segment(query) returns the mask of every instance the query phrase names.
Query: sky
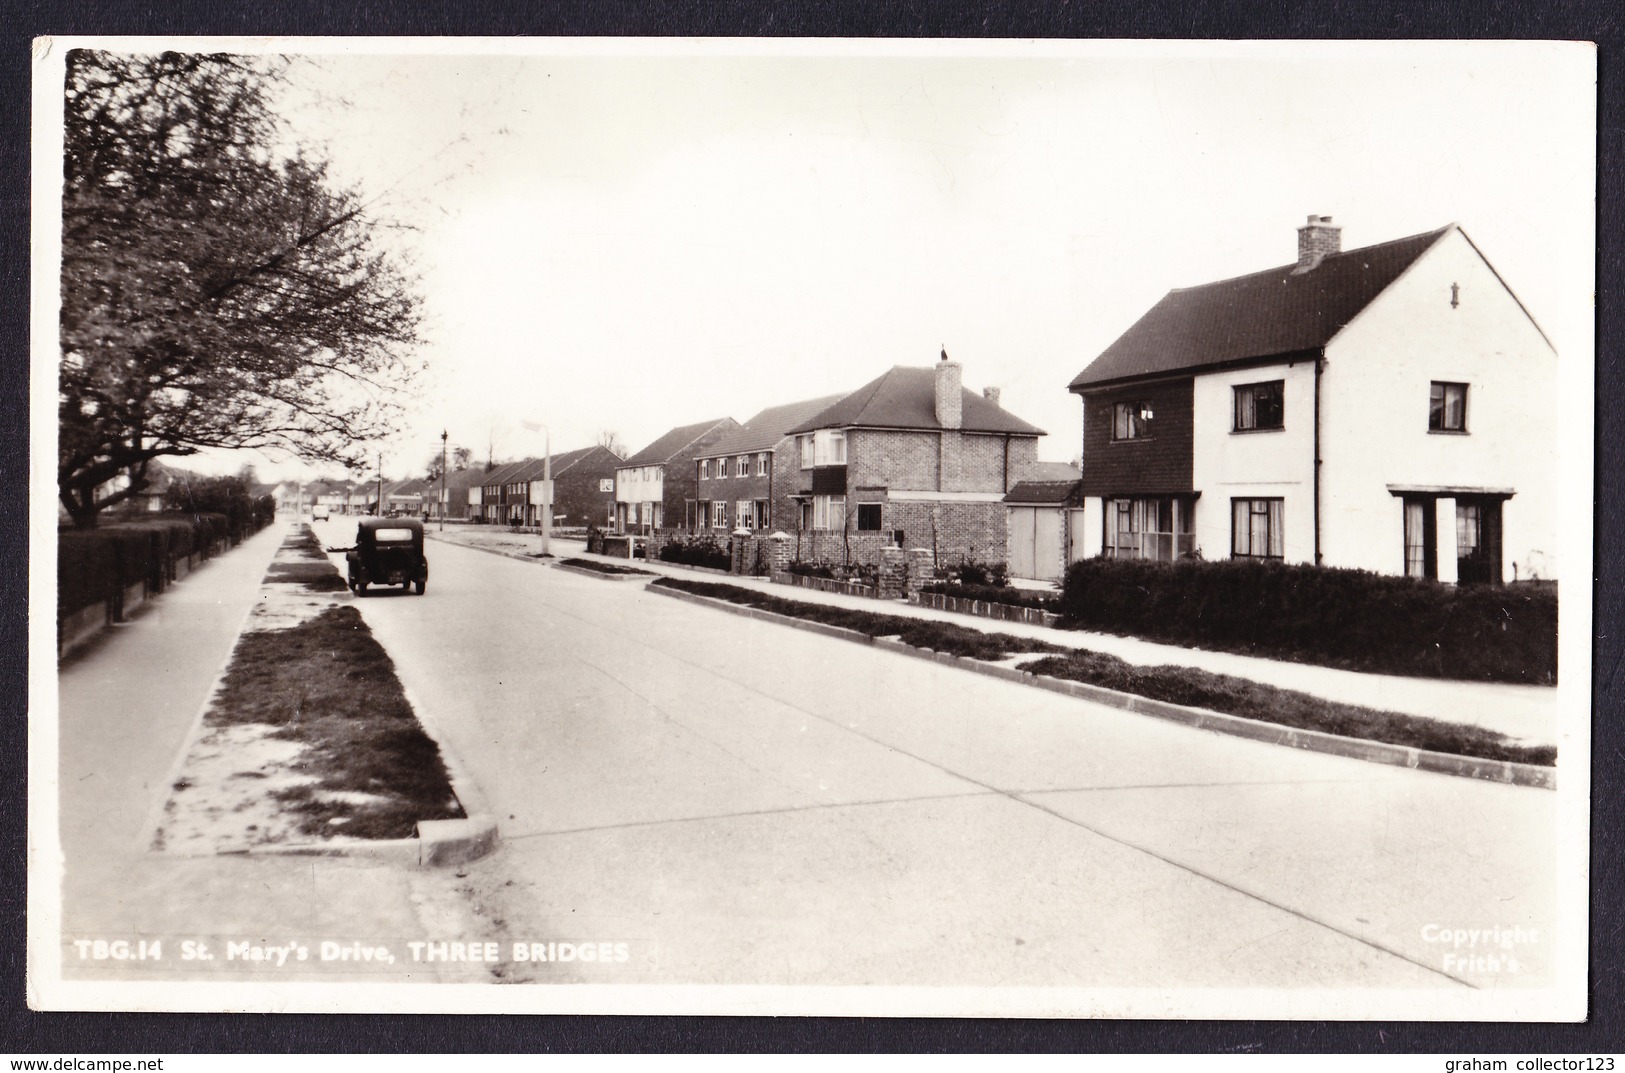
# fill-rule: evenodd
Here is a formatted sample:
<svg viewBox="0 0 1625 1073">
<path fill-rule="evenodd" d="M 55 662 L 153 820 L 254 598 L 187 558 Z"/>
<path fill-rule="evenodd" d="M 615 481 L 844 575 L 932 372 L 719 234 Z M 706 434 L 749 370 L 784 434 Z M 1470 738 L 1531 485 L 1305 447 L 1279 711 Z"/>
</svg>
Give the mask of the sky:
<svg viewBox="0 0 1625 1073">
<path fill-rule="evenodd" d="M 426 373 L 399 436 L 380 446 L 388 478 L 418 475 L 444 431 L 482 461 L 586 447 L 609 429 L 633 452 L 672 427 L 854 389 L 896 365 L 930 365 L 945 346 L 971 389 L 1000 386 L 1005 408 L 1045 430 L 1039 457 L 1063 462 L 1079 455 L 1080 404 L 1066 384 L 1168 290 L 1252 272 L 1295 260 L 1297 228 L 1310 213 L 1334 216 L 1347 250 L 1459 222 L 1547 332 L 1577 383 L 1591 380 L 1595 61 L 1587 46 L 1517 43 L 1352 44 L 506 41 L 443 44 L 383 41 L 264 45 L 301 55 L 281 107 L 290 136 L 330 158 L 334 175 L 376 199 L 376 212 L 413 230 L 380 232 L 422 275 Z M 249 457 L 264 478 L 315 474 L 282 461 Z"/>
</svg>

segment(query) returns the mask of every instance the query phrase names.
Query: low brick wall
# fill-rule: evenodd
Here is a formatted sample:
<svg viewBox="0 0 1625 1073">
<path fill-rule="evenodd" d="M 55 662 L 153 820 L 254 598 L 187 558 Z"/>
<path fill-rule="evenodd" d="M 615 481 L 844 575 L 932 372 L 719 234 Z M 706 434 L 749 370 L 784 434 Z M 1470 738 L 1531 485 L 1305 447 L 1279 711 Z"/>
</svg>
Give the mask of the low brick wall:
<svg viewBox="0 0 1625 1073">
<path fill-rule="evenodd" d="M 875 586 L 850 581 L 808 576 L 786 572 L 774 576 L 775 581 L 806 589 L 873 598 L 878 594 Z"/>
<path fill-rule="evenodd" d="M 1059 621 L 1060 615 L 1035 608 L 949 596 L 939 593 L 911 593 L 908 598 L 910 603 L 918 606 L 1000 620 L 1052 627 Z"/>
</svg>

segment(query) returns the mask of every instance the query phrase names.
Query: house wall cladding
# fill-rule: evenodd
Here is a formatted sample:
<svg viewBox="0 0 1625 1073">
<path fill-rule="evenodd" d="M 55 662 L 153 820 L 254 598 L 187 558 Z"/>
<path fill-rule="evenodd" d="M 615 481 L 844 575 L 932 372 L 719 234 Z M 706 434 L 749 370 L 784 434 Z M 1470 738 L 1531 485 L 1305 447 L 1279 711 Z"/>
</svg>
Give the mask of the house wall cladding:
<svg viewBox="0 0 1625 1073">
<path fill-rule="evenodd" d="M 882 487 L 909 490 L 987 492 L 1005 493 L 1013 483 L 1009 474 L 1037 459 L 1036 437 L 1014 437 L 946 431 L 942 433 L 899 430 L 849 429 L 847 477 L 849 487 Z"/>
<path fill-rule="evenodd" d="M 1083 398 L 1084 413 L 1082 494 L 1090 496 L 1173 494 L 1192 491 L 1193 447 L 1193 380 L 1188 378 L 1086 394 Z M 1152 433 L 1148 438 L 1118 441 L 1112 439 L 1114 406 L 1118 403 L 1147 403 L 1153 408 Z"/>
</svg>

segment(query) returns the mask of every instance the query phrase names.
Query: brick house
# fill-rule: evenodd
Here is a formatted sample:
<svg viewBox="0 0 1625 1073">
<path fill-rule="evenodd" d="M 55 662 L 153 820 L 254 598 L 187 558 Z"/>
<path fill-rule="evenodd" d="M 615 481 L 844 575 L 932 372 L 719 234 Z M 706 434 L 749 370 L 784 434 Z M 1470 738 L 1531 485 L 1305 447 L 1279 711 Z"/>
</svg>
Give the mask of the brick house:
<svg viewBox="0 0 1625 1073">
<path fill-rule="evenodd" d="M 796 530 L 801 511 L 798 499 L 799 458 L 797 442 L 786 432 L 843 398 L 836 395 L 765 409 L 734 430 L 723 435 L 696 460 L 696 496 L 685 505 L 685 526 L 693 531 L 709 529 L 725 534 L 739 527 L 755 531 Z"/>
<path fill-rule="evenodd" d="M 527 458 L 518 461 L 500 464 L 485 473 L 480 482 L 480 511 L 483 521 L 488 524 L 521 525 L 524 521 L 524 508 L 528 500 L 529 474 L 531 470 L 540 471 L 541 459 Z"/>
<path fill-rule="evenodd" d="M 674 428 L 632 456 L 617 463 L 615 473 L 615 529 L 620 532 L 648 532 L 653 529 L 682 524 L 686 520 L 687 506 L 695 497 L 697 461 L 721 436 L 740 427 L 736 421 L 727 417 Z"/>
<path fill-rule="evenodd" d="M 795 498 L 801 503 L 797 550 L 805 558 L 876 562 L 885 543 L 933 549 L 939 562 L 1005 562 L 1007 551 L 1006 495 L 1016 483 L 1016 475 L 1035 462 L 1037 438 L 1045 433 L 999 407 L 996 387 L 978 395 L 962 387 L 960 366 L 944 354 L 934 367 L 895 367 L 788 431 L 796 438 Z"/>
<path fill-rule="evenodd" d="M 603 527 L 613 524 L 615 473 L 622 460 L 603 446 L 595 445 L 553 455 L 551 462 L 551 474 L 554 485 L 553 513 L 555 524 L 583 528 L 593 524 Z M 544 475 L 539 469 L 532 480 L 527 508 L 528 524 L 540 524 L 539 502 L 542 494 L 539 484 Z"/>
<path fill-rule="evenodd" d="M 1459 225 L 1345 252 L 1330 216 L 1312 216 L 1298 231 L 1298 261 L 1238 278 L 1171 291 L 1070 383 L 1083 402 L 1082 556 L 1260 558 L 1348 567 L 1450 581 L 1554 577 L 1553 463 L 1543 450 L 1555 421 L 1556 352 L 1531 316 Z"/>
<path fill-rule="evenodd" d="M 470 488 L 479 488 L 485 473 L 478 469 L 463 469 L 449 472 L 445 476 L 443 485 L 437 481 L 431 495 L 431 516 L 437 518 L 443 516 L 449 519 L 467 520 L 471 517 Z M 437 509 L 432 502 L 443 502 L 442 506 Z"/>
</svg>

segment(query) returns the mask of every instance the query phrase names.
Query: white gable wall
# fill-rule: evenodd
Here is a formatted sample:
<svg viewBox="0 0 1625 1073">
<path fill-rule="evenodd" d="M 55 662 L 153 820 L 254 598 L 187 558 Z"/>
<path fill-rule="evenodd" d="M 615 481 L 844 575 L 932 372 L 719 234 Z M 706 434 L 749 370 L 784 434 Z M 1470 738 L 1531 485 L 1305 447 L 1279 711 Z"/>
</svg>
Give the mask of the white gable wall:
<svg viewBox="0 0 1625 1073">
<path fill-rule="evenodd" d="M 1388 491 L 1388 485 L 1513 489 L 1516 494 L 1503 506 L 1504 579 L 1557 576 L 1555 526 L 1557 357 L 1528 316 L 1459 230 L 1451 230 L 1348 325 L 1328 346 L 1322 386 L 1322 551 L 1326 565 L 1356 567 L 1392 574 L 1404 572 L 1402 501 Z M 1467 434 L 1428 432 L 1430 382 L 1436 380 L 1468 383 Z M 1441 526 L 1438 551 L 1442 561 L 1455 538 Z M 1459 285 L 1459 305 L 1451 307 L 1451 283 Z"/>
<path fill-rule="evenodd" d="M 1194 379 L 1192 486 L 1201 493 L 1194 510 L 1197 545 L 1205 559 L 1228 559 L 1232 552 L 1232 500 L 1236 498 L 1282 498 L 1284 562 L 1314 562 L 1313 493 L 1313 438 L 1314 366 L 1312 360 L 1289 365 L 1285 363 L 1200 375 Z M 1283 380 L 1283 426 L 1281 430 L 1234 431 L 1234 386 Z"/>
</svg>

